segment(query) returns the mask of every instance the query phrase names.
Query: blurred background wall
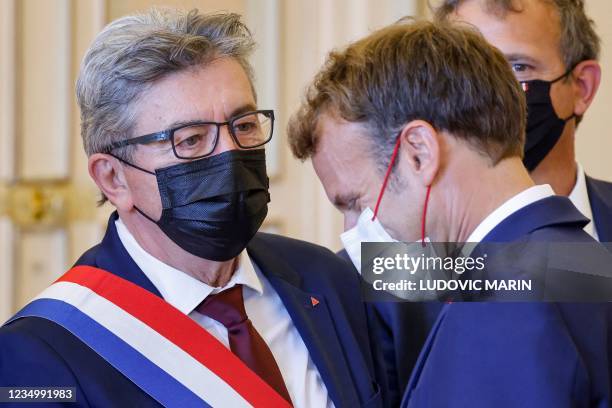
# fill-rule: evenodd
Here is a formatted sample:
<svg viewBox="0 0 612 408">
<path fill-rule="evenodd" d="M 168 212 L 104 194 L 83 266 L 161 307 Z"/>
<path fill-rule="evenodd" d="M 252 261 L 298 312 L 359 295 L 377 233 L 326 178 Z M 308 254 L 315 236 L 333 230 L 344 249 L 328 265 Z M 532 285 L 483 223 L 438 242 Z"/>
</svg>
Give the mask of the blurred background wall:
<svg viewBox="0 0 612 408">
<path fill-rule="evenodd" d="M 288 117 L 298 104 L 303 90 L 330 50 L 406 15 L 427 16 L 426 0 L 0 0 L 0 320 L 4 320 L 61 274 L 87 249 L 98 242 L 103 234 L 111 206 L 96 208 L 97 192 L 88 175 L 79 133 L 79 115 L 74 96 L 74 84 L 81 59 L 94 36 L 109 22 L 121 16 L 156 6 L 196 8 L 203 12 L 226 10 L 242 14 L 260 45 L 253 59 L 256 70 L 260 107 L 275 109 L 279 118 L 274 141 L 268 152 L 272 200 L 265 229 L 318 243 L 336 250 L 340 248 L 338 236 L 342 229 L 342 219 L 328 202 L 309 162 L 301 163 L 292 158 L 285 141 L 285 126 Z M 612 104 L 612 3 L 608 0 L 588 0 L 589 13 L 595 19 L 604 42 L 604 79 L 598 97 L 578 132 L 578 158 L 592 176 L 612 180 L 612 140 L 606 119 Z"/>
</svg>

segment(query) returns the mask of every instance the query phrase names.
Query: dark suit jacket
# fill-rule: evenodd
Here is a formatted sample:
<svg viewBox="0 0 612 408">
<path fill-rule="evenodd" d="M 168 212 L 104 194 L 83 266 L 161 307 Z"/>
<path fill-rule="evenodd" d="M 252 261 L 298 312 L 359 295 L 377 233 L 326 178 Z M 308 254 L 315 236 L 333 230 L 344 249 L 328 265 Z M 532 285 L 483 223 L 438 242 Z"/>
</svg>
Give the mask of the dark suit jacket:
<svg viewBox="0 0 612 408">
<path fill-rule="evenodd" d="M 612 183 L 592 178 L 587 176 L 586 178 L 587 190 L 595 224 L 598 235 L 599 241 L 608 243 L 612 241 Z"/>
<path fill-rule="evenodd" d="M 373 365 L 365 315 L 365 307 L 361 300 L 358 277 L 349 265 L 324 248 L 304 242 L 273 235 L 258 233 L 248 246 L 248 252 L 280 296 L 322 377 L 331 398 L 337 407 L 377 407 L 382 405 L 380 391 L 374 380 Z M 0 386 L 76 386 L 79 406 L 96 406 L 100 407 L 123 406 L 146 407 L 159 405 L 155 401 L 64 328 L 41 318 L 27 317 L 0 328 Z M 114 222 L 117 217 L 114 213 L 109 222 L 107 232 L 102 242 L 84 254 L 76 264 L 93 266 L 106 270 L 132 282 L 159 296 L 162 296 L 129 256 L 119 239 Z M 316 307 L 312 307 L 311 296 L 321 301 Z"/>
<path fill-rule="evenodd" d="M 542 303 L 403 303 L 374 303 L 368 312 L 375 341 L 383 351 L 386 374 L 390 381 L 390 398 L 394 407 L 403 396 L 402 407 L 514 407 L 609 406 L 611 400 L 612 330 L 612 313 L 608 304 Z M 507 242 L 521 240 L 544 242 L 590 242 L 594 242 L 582 229 L 587 222 L 566 197 L 550 197 L 523 208 L 503 221 L 485 238 L 484 242 Z M 600 265 L 611 262 L 607 251 L 598 251 Z"/>
</svg>

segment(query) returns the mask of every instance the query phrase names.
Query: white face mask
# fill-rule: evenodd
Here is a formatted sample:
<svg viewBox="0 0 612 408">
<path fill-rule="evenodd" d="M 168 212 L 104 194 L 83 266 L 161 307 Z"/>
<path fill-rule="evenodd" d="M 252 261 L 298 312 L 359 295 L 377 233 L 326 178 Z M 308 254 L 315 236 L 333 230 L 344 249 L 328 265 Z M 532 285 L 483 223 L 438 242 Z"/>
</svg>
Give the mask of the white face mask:
<svg viewBox="0 0 612 408">
<path fill-rule="evenodd" d="M 360 215 L 355 226 L 341 234 L 340 238 L 351 260 L 361 274 L 361 242 L 383 242 L 394 243 L 399 242 L 389 235 L 377 218 L 372 220 L 374 213 L 370 208 L 366 208 Z M 419 257 L 422 253 L 428 256 L 436 256 L 433 245 L 429 245 L 424 249 L 421 245 L 407 244 L 404 251 L 409 256 Z M 389 291 L 393 294 L 398 297 L 414 301 L 423 301 L 436 299 L 436 293 L 409 293 L 397 291 Z M 426 280 L 431 278 L 429 271 L 417 271 L 414 275 L 409 275 L 414 279 L 418 278 Z M 430 238 L 425 237 L 424 242 L 431 242 Z M 421 243 L 423 241 L 419 240 L 415 244 Z"/>
<path fill-rule="evenodd" d="M 340 238 L 351 260 L 359 272 L 361 272 L 361 242 L 398 242 L 389 235 L 377 218 L 373 220 L 374 215 L 372 210 L 368 207 L 361 213 L 355 226 L 341 234 Z"/>
<path fill-rule="evenodd" d="M 340 238 L 349 256 L 357 270 L 361 272 L 361 242 L 387 242 L 389 243 L 399 242 L 391 236 L 384 228 L 377 218 L 373 220 L 374 215 L 372 210 L 368 207 L 361 213 L 355 226 L 341 234 Z M 426 242 L 431 242 L 427 236 L 424 240 Z M 423 242 L 420 240 L 415 243 Z"/>
</svg>

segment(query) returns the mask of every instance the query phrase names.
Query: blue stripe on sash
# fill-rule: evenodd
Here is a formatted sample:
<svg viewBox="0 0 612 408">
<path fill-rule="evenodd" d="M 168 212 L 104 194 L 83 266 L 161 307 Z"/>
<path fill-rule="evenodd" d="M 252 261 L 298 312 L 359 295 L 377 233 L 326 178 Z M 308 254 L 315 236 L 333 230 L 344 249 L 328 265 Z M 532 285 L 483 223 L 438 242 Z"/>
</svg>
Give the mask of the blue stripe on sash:
<svg viewBox="0 0 612 408">
<path fill-rule="evenodd" d="M 15 315 L 8 323 L 17 319 L 30 316 L 44 318 L 62 326 L 86 344 L 144 391 L 163 405 L 169 407 L 211 407 L 198 396 L 117 336 L 75 307 L 63 301 L 52 299 L 39 299 L 32 302 Z"/>
</svg>

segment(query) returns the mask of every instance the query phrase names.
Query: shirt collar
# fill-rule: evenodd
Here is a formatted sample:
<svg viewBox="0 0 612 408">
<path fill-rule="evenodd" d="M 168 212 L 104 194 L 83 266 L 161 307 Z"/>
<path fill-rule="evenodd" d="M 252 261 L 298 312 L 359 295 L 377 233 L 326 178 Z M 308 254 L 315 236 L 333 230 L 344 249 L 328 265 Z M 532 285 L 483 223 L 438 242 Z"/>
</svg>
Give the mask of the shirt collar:
<svg viewBox="0 0 612 408">
<path fill-rule="evenodd" d="M 505 219 L 515 212 L 537 201 L 554 195 L 554 191 L 550 185 L 547 184 L 543 185 L 537 185 L 529 188 L 519 193 L 508 200 L 495 210 L 488 215 L 474 230 L 470 235 L 466 242 L 479 242 L 500 223 Z"/>
<path fill-rule="evenodd" d="M 263 294 L 263 285 L 246 250 L 241 251 L 235 271 L 230 280 L 224 287 L 213 287 L 159 260 L 144 250 L 127 228 L 119 217 L 115 222 L 119 239 L 133 260 L 147 277 L 160 292 L 164 300 L 185 314 L 189 314 L 208 296 L 240 284 L 255 291 L 259 294 Z"/>
<path fill-rule="evenodd" d="M 568 198 L 569 198 L 577 209 L 587 218 L 591 220 L 593 219 L 592 209 L 590 203 L 586 182 L 586 178 L 584 170 L 580 163 L 577 163 L 576 183 Z M 597 239 L 597 235 L 594 224 L 592 221 L 583 228 L 588 234 Z"/>
</svg>

